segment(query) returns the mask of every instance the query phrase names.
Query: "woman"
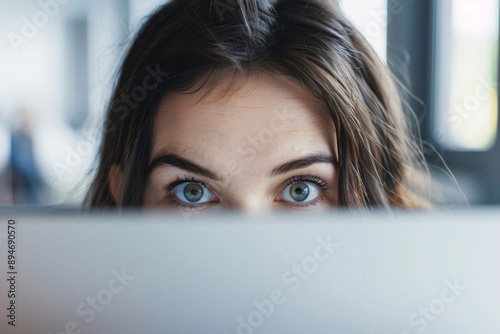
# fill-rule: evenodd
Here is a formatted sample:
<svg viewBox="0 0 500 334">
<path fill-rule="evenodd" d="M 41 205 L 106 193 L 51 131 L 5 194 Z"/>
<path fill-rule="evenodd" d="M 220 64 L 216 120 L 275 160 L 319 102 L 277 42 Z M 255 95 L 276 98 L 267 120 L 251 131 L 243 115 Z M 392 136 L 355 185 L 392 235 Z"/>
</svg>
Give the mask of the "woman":
<svg viewBox="0 0 500 334">
<path fill-rule="evenodd" d="M 272 209 L 318 210 L 336 207 L 383 207 L 416 208 L 425 206 L 425 200 L 418 196 L 412 183 L 420 173 L 416 157 L 421 157 L 419 148 L 409 137 L 410 130 L 395 86 L 389 71 L 363 37 L 346 19 L 331 0 L 173 0 L 160 7 L 146 21 L 135 38 L 122 64 L 117 84 L 108 110 L 98 169 L 88 197 L 91 207 L 177 207 L 183 210 L 201 210 L 226 207 L 250 211 Z"/>
</svg>

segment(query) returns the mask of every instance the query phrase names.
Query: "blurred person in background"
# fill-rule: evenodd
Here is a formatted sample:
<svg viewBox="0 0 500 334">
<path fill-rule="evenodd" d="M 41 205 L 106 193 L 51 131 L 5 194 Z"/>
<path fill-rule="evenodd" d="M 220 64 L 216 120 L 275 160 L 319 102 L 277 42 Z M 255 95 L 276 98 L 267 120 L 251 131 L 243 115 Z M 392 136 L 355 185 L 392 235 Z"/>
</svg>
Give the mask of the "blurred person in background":
<svg viewBox="0 0 500 334">
<path fill-rule="evenodd" d="M 10 166 L 12 182 L 12 190 L 13 204 L 30 204 L 28 205 L 38 204 L 40 200 L 39 196 L 43 183 L 34 155 L 32 136 L 33 122 L 33 114 L 28 108 L 22 108 L 19 113 L 20 121 L 18 127 L 13 129 L 11 137 L 11 145 Z"/>
<path fill-rule="evenodd" d="M 12 191 L 12 181 L 11 172 L 9 166 L 11 151 L 11 136 L 10 129 L 6 125 L 6 121 L 0 117 L 0 206 L 11 205 L 13 204 Z"/>
</svg>

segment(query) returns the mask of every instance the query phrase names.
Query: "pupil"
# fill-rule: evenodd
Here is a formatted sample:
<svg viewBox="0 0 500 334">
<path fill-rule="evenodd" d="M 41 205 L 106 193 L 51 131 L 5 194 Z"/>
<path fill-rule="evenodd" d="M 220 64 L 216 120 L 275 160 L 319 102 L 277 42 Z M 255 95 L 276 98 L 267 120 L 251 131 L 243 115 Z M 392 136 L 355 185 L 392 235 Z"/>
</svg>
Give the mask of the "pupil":
<svg viewBox="0 0 500 334">
<path fill-rule="evenodd" d="M 200 185 L 196 184 L 190 184 L 185 187 L 184 191 L 184 195 L 187 200 L 191 202 L 197 202 L 202 198 L 203 194 L 203 190 Z"/>
<path fill-rule="evenodd" d="M 304 201 L 308 197 L 309 191 L 309 187 L 304 183 L 297 183 L 292 186 L 290 190 L 290 194 L 293 199 L 300 202 Z"/>
</svg>

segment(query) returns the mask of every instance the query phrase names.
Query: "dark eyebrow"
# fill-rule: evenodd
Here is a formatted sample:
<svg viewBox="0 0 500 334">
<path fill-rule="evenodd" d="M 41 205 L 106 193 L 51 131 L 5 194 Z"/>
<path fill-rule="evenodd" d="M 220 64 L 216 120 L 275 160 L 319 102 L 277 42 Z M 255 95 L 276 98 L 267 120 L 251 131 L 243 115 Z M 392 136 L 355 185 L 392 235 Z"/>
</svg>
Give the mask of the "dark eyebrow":
<svg viewBox="0 0 500 334">
<path fill-rule="evenodd" d="M 153 160 L 148 169 L 148 175 L 155 168 L 162 165 L 169 165 L 175 167 L 218 181 L 222 181 L 222 178 L 215 173 L 188 160 L 180 157 L 174 154 L 166 154 L 168 155 L 163 155 Z M 333 164 L 338 167 L 339 165 L 338 161 L 333 156 L 322 154 L 315 154 L 288 162 L 273 169 L 268 175 L 270 177 L 274 177 L 278 175 L 286 173 L 290 171 L 306 167 L 318 163 L 328 163 Z"/>
<path fill-rule="evenodd" d="M 274 169 L 269 173 L 269 177 L 272 177 L 289 172 L 290 171 L 302 168 L 318 163 L 329 163 L 334 164 L 337 168 L 339 165 L 338 160 L 332 156 L 323 154 L 315 154 L 313 155 L 307 156 L 299 159 L 288 162 Z"/>
<path fill-rule="evenodd" d="M 159 157 L 154 160 L 150 165 L 148 171 L 148 175 L 155 168 L 161 165 L 168 165 L 176 167 L 205 177 L 218 181 L 222 181 L 221 177 L 220 177 L 215 173 L 192 162 L 186 159 L 180 157 L 174 154 L 168 154 Z"/>
</svg>

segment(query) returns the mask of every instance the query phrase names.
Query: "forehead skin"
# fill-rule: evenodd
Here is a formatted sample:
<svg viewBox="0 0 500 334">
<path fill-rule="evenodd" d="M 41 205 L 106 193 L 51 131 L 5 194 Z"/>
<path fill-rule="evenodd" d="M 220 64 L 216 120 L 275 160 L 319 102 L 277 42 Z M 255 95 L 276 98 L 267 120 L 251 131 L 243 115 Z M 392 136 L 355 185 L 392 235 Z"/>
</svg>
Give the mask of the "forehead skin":
<svg viewBox="0 0 500 334">
<path fill-rule="evenodd" d="M 256 192 L 264 194 L 272 187 L 283 181 L 283 177 L 268 178 L 268 174 L 274 168 L 284 163 L 315 153 L 321 153 L 337 157 L 334 126 L 325 105 L 305 88 L 289 77 L 255 75 L 237 78 L 231 81 L 232 76 L 224 75 L 221 82 L 204 97 L 207 92 L 204 88 L 194 93 L 169 92 L 162 101 L 157 112 L 152 135 L 152 151 L 149 162 L 164 154 L 176 154 L 218 174 L 224 181 L 216 185 L 218 192 L 225 195 L 223 201 L 230 203 Z M 155 185 L 164 182 L 168 173 L 179 169 L 169 166 L 153 169 L 148 179 L 143 200 L 147 204 L 152 201 Z M 331 174 L 335 171 L 331 164 L 317 164 L 317 168 Z M 235 89 L 225 94 L 228 86 Z"/>
</svg>

